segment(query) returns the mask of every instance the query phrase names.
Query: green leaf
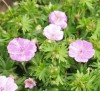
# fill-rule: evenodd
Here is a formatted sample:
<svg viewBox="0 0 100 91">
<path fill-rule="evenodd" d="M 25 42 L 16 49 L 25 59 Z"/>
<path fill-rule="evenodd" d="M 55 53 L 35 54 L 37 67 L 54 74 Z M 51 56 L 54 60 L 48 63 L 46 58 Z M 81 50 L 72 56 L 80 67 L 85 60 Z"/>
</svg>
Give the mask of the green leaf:
<svg viewBox="0 0 100 91">
<path fill-rule="evenodd" d="M 91 37 L 91 38 L 97 40 L 95 39 L 100 39 L 100 18 L 97 22 L 97 24 L 96 29 Z"/>
<path fill-rule="evenodd" d="M 40 63 L 39 66 L 37 66 L 35 70 L 35 74 L 38 79 L 44 81 L 42 82 L 46 83 L 48 82 L 47 78 L 48 80 L 48 75 L 50 75 L 46 73 L 48 73 L 48 67 L 44 64 L 46 63 Z"/>
<path fill-rule="evenodd" d="M 21 20 L 22 28 L 24 35 L 26 31 L 30 32 L 28 31 L 32 30 L 32 25 L 33 21 L 27 16 L 29 15 L 24 15 Z"/>
<path fill-rule="evenodd" d="M 56 84 L 59 85 L 59 84 L 63 85 L 64 84 L 62 79 L 60 75 L 58 75 L 56 79 Z"/>
</svg>

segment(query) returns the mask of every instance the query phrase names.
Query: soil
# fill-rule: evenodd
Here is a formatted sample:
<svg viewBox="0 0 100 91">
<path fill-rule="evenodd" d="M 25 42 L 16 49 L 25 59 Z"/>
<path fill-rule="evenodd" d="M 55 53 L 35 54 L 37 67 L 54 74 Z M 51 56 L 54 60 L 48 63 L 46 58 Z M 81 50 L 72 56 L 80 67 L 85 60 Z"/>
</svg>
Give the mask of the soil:
<svg viewBox="0 0 100 91">
<path fill-rule="evenodd" d="M 2 0 L 0 0 L 0 12 L 5 12 L 3 11 L 7 10 L 7 7 Z M 4 0 L 7 4 L 7 5 L 11 6 L 13 4 L 13 0 Z"/>
</svg>

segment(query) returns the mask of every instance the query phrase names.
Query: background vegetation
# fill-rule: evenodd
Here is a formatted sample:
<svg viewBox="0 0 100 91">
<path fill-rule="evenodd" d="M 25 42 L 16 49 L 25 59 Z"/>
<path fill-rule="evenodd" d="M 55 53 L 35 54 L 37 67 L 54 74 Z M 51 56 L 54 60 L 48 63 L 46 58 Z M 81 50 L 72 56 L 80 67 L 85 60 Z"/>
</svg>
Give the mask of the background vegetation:
<svg viewBox="0 0 100 91">
<path fill-rule="evenodd" d="M 98 0 L 22 0 L 22 1 L 12 8 L 11 7 L 5 12 L 0 13 L 0 74 L 8 76 L 13 75 L 19 87 L 18 91 L 100 91 L 100 1 Z M 38 52 L 37 52 L 35 57 L 30 61 L 26 63 L 26 67 L 27 71 L 26 73 L 22 67 L 21 63 L 17 62 L 11 60 L 9 56 L 6 48 L 10 40 L 11 40 L 16 37 L 20 37 L 36 41 L 38 48 Z M 62 41 L 58 42 L 52 42 L 48 41 L 43 35 L 42 32 L 44 28 L 45 27 L 49 24 L 49 20 L 48 17 L 50 13 L 51 12 L 55 10 L 59 10 L 65 12 L 68 18 L 68 27 L 62 31 L 64 31 L 64 38 Z M 95 54 L 94 58 L 90 59 L 89 62 L 84 64 L 75 62 L 74 59 L 70 58 L 68 55 L 68 47 L 70 43 L 77 39 L 83 39 L 89 41 L 93 44 L 95 50 Z M 37 86 L 32 89 L 32 90 L 24 88 L 24 80 L 29 77 L 31 77 L 35 79 Z"/>
</svg>

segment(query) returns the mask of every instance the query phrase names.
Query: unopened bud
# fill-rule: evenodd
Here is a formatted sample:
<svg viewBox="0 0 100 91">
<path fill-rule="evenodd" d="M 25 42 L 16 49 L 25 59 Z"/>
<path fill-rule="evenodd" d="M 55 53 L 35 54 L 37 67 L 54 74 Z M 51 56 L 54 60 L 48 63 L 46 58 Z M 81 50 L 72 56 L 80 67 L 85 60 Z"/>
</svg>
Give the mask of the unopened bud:
<svg viewBox="0 0 100 91">
<path fill-rule="evenodd" d="M 37 44 L 38 42 L 37 38 L 32 39 L 33 42 Z"/>
<path fill-rule="evenodd" d="M 80 15 L 78 14 L 74 16 L 76 17 L 75 18 L 78 20 L 80 17 Z"/>
<path fill-rule="evenodd" d="M 39 31 L 43 28 L 42 27 L 41 25 L 37 25 L 36 28 L 37 31 Z"/>
</svg>

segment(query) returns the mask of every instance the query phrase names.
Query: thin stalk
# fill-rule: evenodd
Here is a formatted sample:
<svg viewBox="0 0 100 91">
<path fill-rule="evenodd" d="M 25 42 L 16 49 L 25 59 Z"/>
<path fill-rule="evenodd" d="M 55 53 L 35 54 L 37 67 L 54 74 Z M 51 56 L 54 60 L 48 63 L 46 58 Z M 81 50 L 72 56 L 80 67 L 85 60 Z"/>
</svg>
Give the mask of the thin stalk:
<svg viewBox="0 0 100 91">
<path fill-rule="evenodd" d="M 26 66 L 25 68 L 25 64 L 26 63 L 22 62 L 22 65 L 25 72 L 27 73 Z"/>
<path fill-rule="evenodd" d="M 6 0 L 2 0 L 2 1 L 7 7 L 9 10 L 9 5 L 4 1 Z"/>
</svg>

